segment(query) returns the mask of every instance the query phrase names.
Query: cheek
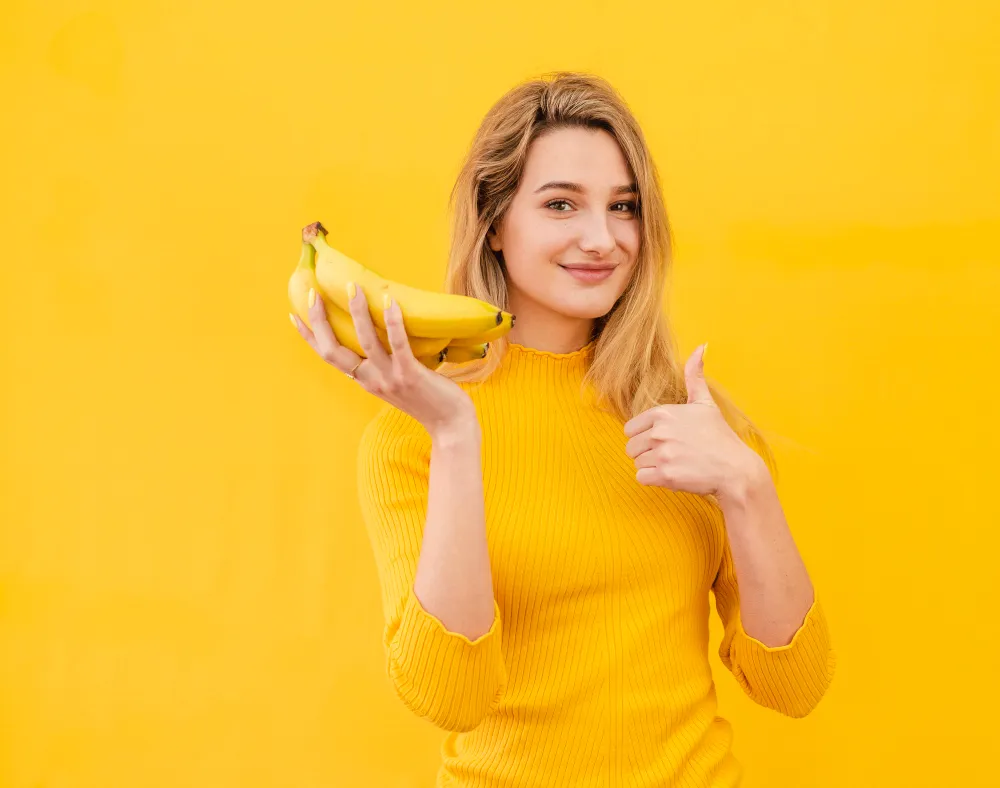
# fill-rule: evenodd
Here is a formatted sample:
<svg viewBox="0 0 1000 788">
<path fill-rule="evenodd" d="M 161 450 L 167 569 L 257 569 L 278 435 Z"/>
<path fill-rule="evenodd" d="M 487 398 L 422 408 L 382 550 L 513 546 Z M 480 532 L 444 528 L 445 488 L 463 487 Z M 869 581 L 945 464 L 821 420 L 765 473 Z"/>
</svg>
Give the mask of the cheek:
<svg viewBox="0 0 1000 788">
<path fill-rule="evenodd" d="M 554 259 L 560 259 L 572 238 L 567 235 L 568 225 L 549 221 L 533 222 L 527 219 L 519 225 L 517 234 L 512 240 L 512 253 L 525 266 L 551 264 Z"/>
<path fill-rule="evenodd" d="M 533 245 L 531 249 L 515 256 L 507 262 L 507 275 L 510 283 L 518 290 L 543 303 L 550 303 L 560 290 L 560 279 L 561 271 L 543 253 L 538 247 Z"/>
<path fill-rule="evenodd" d="M 622 233 L 618 236 L 618 240 L 620 247 L 628 253 L 630 260 L 634 261 L 637 256 L 641 240 L 641 224 L 637 221 L 633 221 L 624 226 Z"/>
<path fill-rule="evenodd" d="M 618 290 L 619 295 L 623 292 L 631 279 L 636 268 L 638 252 L 641 240 L 640 234 L 641 230 L 638 223 L 631 223 L 627 229 L 618 236 L 619 247 L 628 255 L 628 263 L 620 266 L 617 272 L 615 285 Z"/>
<path fill-rule="evenodd" d="M 555 275 L 559 272 L 553 261 L 564 257 L 567 244 L 565 233 L 553 222 L 532 222 L 524 220 L 518 224 L 516 232 L 510 234 L 505 245 L 505 259 L 509 275 L 520 285 L 530 287 L 530 282 Z"/>
<path fill-rule="evenodd" d="M 635 261 L 633 260 L 626 265 L 622 265 L 616 270 L 614 279 L 613 288 L 616 293 L 616 299 L 623 293 L 633 277 L 635 269 Z"/>
</svg>

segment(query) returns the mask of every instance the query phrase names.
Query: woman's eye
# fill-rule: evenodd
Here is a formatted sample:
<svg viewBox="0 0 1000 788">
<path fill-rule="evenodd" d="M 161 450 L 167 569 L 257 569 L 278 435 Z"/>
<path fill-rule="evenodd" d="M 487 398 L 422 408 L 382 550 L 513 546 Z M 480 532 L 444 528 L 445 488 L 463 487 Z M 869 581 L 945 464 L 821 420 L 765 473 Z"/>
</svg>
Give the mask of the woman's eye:
<svg viewBox="0 0 1000 788">
<path fill-rule="evenodd" d="M 615 212 L 634 213 L 637 209 L 637 203 L 633 201 L 623 201 L 615 204 Z M 550 208 L 559 212 L 565 212 L 565 209 L 557 206 L 570 206 L 568 200 L 552 200 L 545 205 Z M 621 210 L 619 206 L 624 206 L 624 210 Z"/>
</svg>

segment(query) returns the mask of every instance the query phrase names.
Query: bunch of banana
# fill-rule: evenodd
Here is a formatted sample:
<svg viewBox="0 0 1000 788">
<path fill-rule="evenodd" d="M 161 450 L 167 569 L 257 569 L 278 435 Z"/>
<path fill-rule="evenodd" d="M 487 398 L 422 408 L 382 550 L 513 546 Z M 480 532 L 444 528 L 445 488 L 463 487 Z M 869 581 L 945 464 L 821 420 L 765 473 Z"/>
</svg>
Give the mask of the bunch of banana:
<svg viewBox="0 0 1000 788">
<path fill-rule="evenodd" d="M 349 310 L 347 283 L 352 282 L 364 292 L 379 341 L 386 350 L 391 352 L 383 311 L 383 299 L 386 294 L 399 304 L 412 353 L 426 366 L 434 370 L 446 360 L 454 364 L 484 358 L 490 342 L 505 335 L 514 325 L 514 316 L 482 300 L 466 296 L 423 290 L 386 279 L 331 247 L 326 240 L 326 230 L 318 221 L 303 229 L 299 262 L 288 283 L 288 294 L 292 309 L 306 325 L 310 325 L 308 318 L 308 293 L 311 288 L 322 294 L 328 321 L 338 341 L 362 357 L 366 355 L 360 345 Z"/>
</svg>

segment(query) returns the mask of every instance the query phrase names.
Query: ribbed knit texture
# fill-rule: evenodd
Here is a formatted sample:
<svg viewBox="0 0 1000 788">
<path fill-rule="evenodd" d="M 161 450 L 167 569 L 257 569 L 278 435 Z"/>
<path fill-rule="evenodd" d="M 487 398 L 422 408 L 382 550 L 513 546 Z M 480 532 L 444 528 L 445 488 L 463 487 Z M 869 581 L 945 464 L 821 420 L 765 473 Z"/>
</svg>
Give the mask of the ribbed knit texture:
<svg viewBox="0 0 1000 788">
<path fill-rule="evenodd" d="M 436 786 L 508 788 L 573 788 L 587 786 L 644 788 L 737 786 L 741 770 L 731 753 L 731 726 L 719 717 L 709 661 L 710 591 L 725 629 L 719 656 L 747 694 L 760 705 L 791 716 L 803 716 L 817 704 L 829 684 L 835 664 L 823 610 L 816 600 L 790 645 L 771 649 L 745 634 L 740 620 L 738 590 L 721 510 L 705 497 L 637 484 L 621 421 L 597 410 L 580 389 L 592 347 L 559 355 L 511 344 L 500 368 L 483 384 L 461 384 L 472 396 L 480 417 L 487 532 L 495 595 L 495 619 L 490 631 L 474 641 L 448 630 L 422 607 L 412 590 L 426 513 L 431 443 L 424 428 L 403 412 L 386 406 L 368 426 L 360 444 L 358 478 L 362 510 L 374 550 L 382 593 L 388 673 L 401 700 L 414 712 L 447 731 Z"/>
</svg>

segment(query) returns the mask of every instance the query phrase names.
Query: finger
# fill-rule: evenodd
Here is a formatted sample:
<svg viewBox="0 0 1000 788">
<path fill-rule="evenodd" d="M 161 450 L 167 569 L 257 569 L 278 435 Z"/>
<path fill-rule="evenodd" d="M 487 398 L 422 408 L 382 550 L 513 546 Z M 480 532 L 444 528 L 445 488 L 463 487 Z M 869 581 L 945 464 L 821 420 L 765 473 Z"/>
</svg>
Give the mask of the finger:
<svg viewBox="0 0 1000 788">
<path fill-rule="evenodd" d="M 637 469 L 657 467 L 667 462 L 661 454 L 655 451 L 646 451 L 639 455 L 634 460 L 634 465 Z"/>
<path fill-rule="evenodd" d="M 297 314 L 288 313 L 298 333 L 302 336 L 313 351 L 322 356 L 319 342 L 307 323 L 300 318 Z"/>
<path fill-rule="evenodd" d="M 625 449 L 627 456 L 634 459 L 650 449 L 656 441 L 651 435 L 649 429 L 629 439 Z"/>
<path fill-rule="evenodd" d="M 385 313 L 386 329 L 392 353 L 393 360 L 400 363 L 408 363 L 415 360 L 403 322 L 401 310 L 398 304 L 391 299 L 388 294 L 385 294 Z"/>
<path fill-rule="evenodd" d="M 310 294 L 310 300 L 314 299 L 309 309 L 309 316 L 314 339 L 313 346 L 317 353 L 328 363 L 334 366 L 341 371 L 346 372 L 357 366 L 361 359 L 357 354 L 342 345 L 337 339 L 326 317 L 325 307 L 321 294 L 313 289 Z"/>
<path fill-rule="evenodd" d="M 659 485 L 662 477 L 656 468 L 642 468 L 637 471 L 636 476 L 636 480 L 639 484 L 646 485 Z"/>
<path fill-rule="evenodd" d="M 379 370 L 386 371 L 391 365 L 390 360 L 378 337 L 370 314 L 367 300 L 362 288 L 356 288 L 355 294 L 349 301 L 350 312 L 352 316 L 359 344 L 363 350 L 367 359 Z"/>
<path fill-rule="evenodd" d="M 315 351 L 315 339 L 309 327 L 295 314 L 290 312 L 289 317 L 296 330 Z"/>
<path fill-rule="evenodd" d="M 626 423 L 624 427 L 625 434 L 630 438 L 643 432 L 651 426 L 654 420 L 655 408 L 651 408 L 637 415 Z"/>
</svg>

